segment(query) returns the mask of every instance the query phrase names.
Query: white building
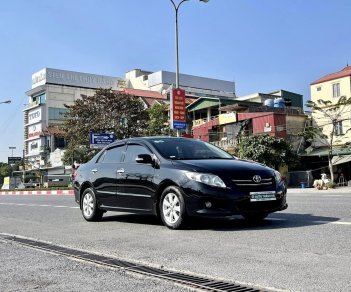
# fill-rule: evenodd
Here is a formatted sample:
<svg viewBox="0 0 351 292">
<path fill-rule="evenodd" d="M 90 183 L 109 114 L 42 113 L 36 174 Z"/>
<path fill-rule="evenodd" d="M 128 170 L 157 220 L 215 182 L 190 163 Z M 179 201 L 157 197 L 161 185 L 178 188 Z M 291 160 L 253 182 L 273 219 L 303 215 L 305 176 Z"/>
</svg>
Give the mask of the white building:
<svg viewBox="0 0 351 292">
<path fill-rule="evenodd" d="M 81 95 L 93 95 L 96 89 L 101 87 L 106 88 L 112 88 L 117 90 L 124 85 L 124 80 L 121 78 L 91 74 L 53 69 L 49 68 L 45 68 L 32 75 L 32 89 L 26 92 L 27 96 L 29 97 L 28 104 L 24 110 L 24 153 L 27 163 L 29 169 L 49 168 L 62 174 L 63 166 L 61 160 L 65 146 L 65 141 L 60 131 L 57 126 L 61 123 L 64 118 L 64 114 L 67 110 L 66 106 L 72 105 L 76 99 L 81 98 Z"/>
</svg>

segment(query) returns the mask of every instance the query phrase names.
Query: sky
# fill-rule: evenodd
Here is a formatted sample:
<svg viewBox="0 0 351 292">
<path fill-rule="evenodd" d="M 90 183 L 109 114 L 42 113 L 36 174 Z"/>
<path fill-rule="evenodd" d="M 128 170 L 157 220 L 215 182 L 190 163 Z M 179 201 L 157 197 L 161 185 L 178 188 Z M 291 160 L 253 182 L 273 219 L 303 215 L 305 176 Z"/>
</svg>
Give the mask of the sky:
<svg viewBox="0 0 351 292">
<path fill-rule="evenodd" d="M 175 12 L 171 0 L 12 0 L 0 2 L 0 101 L 11 99 L 11 104 L 0 104 L 0 161 L 6 162 L 12 151 L 8 147 L 14 147 L 13 156 L 22 156 L 23 146 L 23 110 L 29 99 L 25 94 L 31 87 L 31 75 L 44 67 L 119 77 L 124 77 L 127 71 L 138 68 L 150 71 L 175 71 Z M 305 101 L 310 99 L 309 84 L 323 76 L 343 69 L 351 60 L 351 45 L 349 17 L 351 10 L 351 0 L 210 0 L 207 4 L 196 0 L 183 2 L 179 9 L 179 55 L 180 73 L 231 81 L 235 81 L 235 91 L 238 96 L 259 92 L 266 93 L 282 89 L 302 94 Z"/>
</svg>

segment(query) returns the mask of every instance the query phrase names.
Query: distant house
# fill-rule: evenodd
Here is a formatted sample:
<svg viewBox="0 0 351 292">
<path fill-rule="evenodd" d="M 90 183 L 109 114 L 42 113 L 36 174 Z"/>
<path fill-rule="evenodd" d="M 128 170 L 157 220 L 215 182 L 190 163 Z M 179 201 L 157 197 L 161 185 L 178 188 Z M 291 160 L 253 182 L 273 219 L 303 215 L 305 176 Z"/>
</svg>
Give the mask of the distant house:
<svg viewBox="0 0 351 292">
<path fill-rule="evenodd" d="M 237 142 L 239 137 L 245 135 L 251 135 L 266 134 L 286 139 L 292 144 L 297 152 L 301 139 L 297 134 L 303 131 L 306 120 L 306 116 L 303 111 L 302 104 L 302 95 L 297 94 L 287 91 L 281 90 L 271 94 L 257 93 L 233 99 L 217 98 L 201 98 L 188 106 L 188 114 L 193 118 L 193 126 L 192 130 L 194 138 L 196 138 L 211 142 L 229 151 L 233 151 Z M 285 98 L 277 93 L 288 93 L 290 96 Z"/>
<path fill-rule="evenodd" d="M 350 163 L 351 159 L 351 105 L 345 108 L 342 114 L 338 119 L 334 135 L 334 139 L 333 160 L 335 177 L 338 179 L 338 174 L 342 172 L 344 177 L 348 180 L 351 179 L 351 167 Z M 310 84 L 311 100 L 316 103 L 319 100 L 329 101 L 335 103 L 342 95 L 349 99 L 351 96 L 351 66 L 347 66 L 339 71 L 328 74 L 314 81 Z M 328 164 L 327 159 L 329 150 L 325 143 L 315 141 L 312 144 L 302 156 L 314 163 L 313 167 L 315 168 L 329 165 Z M 314 126 L 322 129 L 324 134 L 330 139 L 330 134 L 332 129 L 332 125 L 330 119 L 326 119 L 322 114 L 316 112 L 312 114 L 312 121 Z"/>
</svg>

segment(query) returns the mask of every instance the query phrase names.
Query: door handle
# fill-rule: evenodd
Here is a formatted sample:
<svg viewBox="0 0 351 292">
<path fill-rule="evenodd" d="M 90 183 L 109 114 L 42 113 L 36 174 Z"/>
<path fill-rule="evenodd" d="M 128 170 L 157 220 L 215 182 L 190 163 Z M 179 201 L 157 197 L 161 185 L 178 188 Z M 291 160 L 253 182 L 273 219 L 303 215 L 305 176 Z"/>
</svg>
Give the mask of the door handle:
<svg viewBox="0 0 351 292">
<path fill-rule="evenodd" d="M 93 172 L 94 174 L 99 170 L 95 169 L 92 169 L 91 172 Z"/>
<path fill-rule="evenodd" d="M 122 168 L 120 169 L 118 169 L 117 172 L 119 174 L 121 174 L 125 172 L 126 171 Z"/>
</svg>

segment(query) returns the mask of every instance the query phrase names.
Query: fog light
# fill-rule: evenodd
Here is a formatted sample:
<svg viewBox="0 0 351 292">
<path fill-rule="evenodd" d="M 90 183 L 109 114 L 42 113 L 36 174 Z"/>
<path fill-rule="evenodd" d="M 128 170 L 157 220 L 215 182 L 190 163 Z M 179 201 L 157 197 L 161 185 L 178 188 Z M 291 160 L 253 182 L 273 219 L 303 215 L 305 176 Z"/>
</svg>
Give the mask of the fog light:
<svg viewBox="0 0 351 292">
<path fill-rule="evenodd" d="M 205 204 L 206 208 L 211 208 L 212 207 L 212 203 L 208 201 L 206 201 Z"/>
</svg>

